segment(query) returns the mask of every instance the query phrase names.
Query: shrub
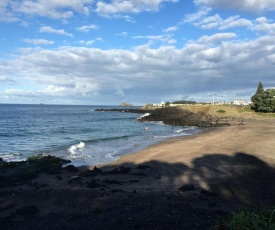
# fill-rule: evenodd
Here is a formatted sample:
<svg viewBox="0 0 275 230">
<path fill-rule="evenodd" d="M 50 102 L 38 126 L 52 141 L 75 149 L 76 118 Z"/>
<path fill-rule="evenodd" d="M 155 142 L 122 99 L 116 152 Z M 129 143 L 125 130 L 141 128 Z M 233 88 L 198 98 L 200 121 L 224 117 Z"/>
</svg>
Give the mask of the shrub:
<svg viewBox="0 0 275 230">
<path fill-rule="evenodd" d="M 270 207 L 262 206 L 258 207 L 257 206 L 255 210 L 248 208 L 246 208 L 242 209 L 237 212 L 233 212 L 231 216 L 226 220 L 220 220 L 217 225 L 216 225 L 211 229 L 214 230 L 241 230 L 245 229 L 250 230 L 275 230 L 275 209 Z"/>
</svg>

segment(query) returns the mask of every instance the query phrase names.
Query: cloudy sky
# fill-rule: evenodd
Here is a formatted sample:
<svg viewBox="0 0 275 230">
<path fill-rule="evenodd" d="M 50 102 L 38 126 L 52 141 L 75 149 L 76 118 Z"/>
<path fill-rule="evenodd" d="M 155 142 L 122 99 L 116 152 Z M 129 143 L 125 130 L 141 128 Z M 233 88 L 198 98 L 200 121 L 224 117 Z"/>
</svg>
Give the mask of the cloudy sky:
<svg viewBox="0 0 275 230">
<path fill-rule="evenodd" d="M 167 101 L 184 100 L 211 101 L 213 96 L 220 101 L 240 99 L 249 100 L 256 90 L 258 84 L 261 80 L 265 88 L 275 87 L 275 0 L 244 0 L 240 1 L 224 0 L 114 0 L 0 0 L 0 103 L 24 103 L 117 105 L 123 101 L 137 105 Z"/>
</svg>

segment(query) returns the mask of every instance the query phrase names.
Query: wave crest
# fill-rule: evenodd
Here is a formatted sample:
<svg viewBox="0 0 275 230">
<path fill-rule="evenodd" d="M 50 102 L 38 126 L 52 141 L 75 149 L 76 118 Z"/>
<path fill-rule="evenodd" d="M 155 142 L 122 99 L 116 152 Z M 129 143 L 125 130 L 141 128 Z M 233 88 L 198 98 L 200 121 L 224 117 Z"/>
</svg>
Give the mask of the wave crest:
<svg viewBox="0 0 275 230">
<path fill-rule="evenodd" d="M 68 150 L 69 153 L 72 154 L 76 154 L 76 151 L 80 149 L 84 149 L 85 147 L 85 143 L 81 141 L 79 142 L 81 143 L 70 146 L 70 148 Z"/>
</svg>

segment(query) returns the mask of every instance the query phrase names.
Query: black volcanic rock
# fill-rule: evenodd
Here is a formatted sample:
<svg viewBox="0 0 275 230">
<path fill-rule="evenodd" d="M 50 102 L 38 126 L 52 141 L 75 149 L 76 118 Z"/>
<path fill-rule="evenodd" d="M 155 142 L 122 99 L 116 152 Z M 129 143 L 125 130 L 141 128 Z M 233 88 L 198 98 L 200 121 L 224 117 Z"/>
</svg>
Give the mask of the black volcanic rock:
<svg viewBox="0 0 275 230">
<path fill-rule="evenodd" d="M 117 167 L 107 172 L 110 174 L 128 174 L 131 170 L 131 168 L 122 166 L 118 167 Z"/>
<path fill-rule="evenodd" d="M 94 111 L 101 112 L 123 112 L 132 113 L 143 114 L 152 112 L 153 110 L 137 109 L 97 109 Z"/>
<path fill-rule="evenodd" d="M 218 118 L 212 116 L 208 114 L 202 112 L 194 113 L 188 110 L 186 110 L 174 107 L 169 107 L 165 108 L 161 108 L 150 112 L 150 115 L 142 117 L 138 120 L 142 121 L 162 121 L 167 125 L 191 126 L 204 127 L 218 126 L 225 125 L 229 125 L 228 123 L 224 122 L 219 122 Z"/>
<path fill-rule="evenodd" d="M 150 115 L 139 118 L 139 121 L 143 122 L 148 121 L 163 121 L 167 125 L 189 126 L 206 127 L 220 126 L 229 125 L 229 123 L 225 122 L 221 119 L 210 115 L 203 112 L 199 112 L 195 113 L 190 111 L 175 107 L 164 107 L 166 108 L 150 109 L 152 110 L 144 109 L 97 109 L 94 111 L 103 112 L 122 112 L 142 114 L 149 113 Z"/>
</svg>

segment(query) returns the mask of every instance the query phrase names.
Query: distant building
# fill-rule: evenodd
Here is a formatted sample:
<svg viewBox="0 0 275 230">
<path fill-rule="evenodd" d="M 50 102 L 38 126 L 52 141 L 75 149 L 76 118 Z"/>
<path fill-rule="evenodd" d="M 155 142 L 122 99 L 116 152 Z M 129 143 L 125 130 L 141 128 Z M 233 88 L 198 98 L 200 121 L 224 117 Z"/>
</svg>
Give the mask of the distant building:
<svg viewBox="0 0 275 230">
<path fill-rule="evenodd" d="M 157 104 L 153 104 L 153 106 L 160 107 L 164 107 L 165 106 L 165 102 L 163 100 L 161 103 Z"/>
<path fill-rule="evenodd" d="M 250 101 L 244 101 L 241 99 L 236 99 L 238 100 L 234 100 L 233 103 L 234 105 L 238 105 L 245 106 L 250 105 L 253 103 Z"/>
</svg>

